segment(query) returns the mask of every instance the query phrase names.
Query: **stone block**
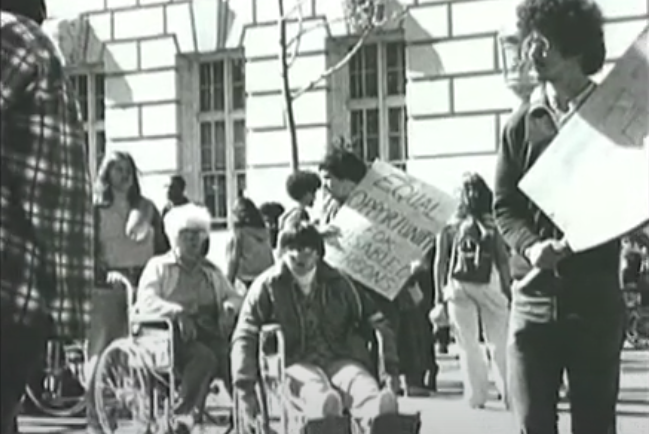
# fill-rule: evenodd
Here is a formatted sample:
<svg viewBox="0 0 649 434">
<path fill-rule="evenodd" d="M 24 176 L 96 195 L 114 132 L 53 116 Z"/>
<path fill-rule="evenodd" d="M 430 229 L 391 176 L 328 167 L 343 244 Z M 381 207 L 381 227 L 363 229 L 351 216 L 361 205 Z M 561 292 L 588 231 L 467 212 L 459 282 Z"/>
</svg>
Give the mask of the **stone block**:
<svg viewBox="0 0 649 434">
<path fill-rule="evenodd" d="M 277 26 L 271 25 L 263 25 L 247 27 L 244 36 L 244 45 L 246 48 L 246 57 L 249 58 L 273 56 L 277 56 L 279 49 L 279 35 Z M 303 30 L 308 30 L 300 37 L 298 51 L 300 53 L 318 51 L 324 51 L 325 49 L 328 36 L 325 26 L 320 25 L 321 19 L 303 21 Z M 290 41 L 298 32 L 298 25 L 292 22 L 287 28 L 287 39 Z"/>
<path fill-rule="evenodd" d="M 164 36 L 156 39 L 143 40 L 139 42 L 140 62 L 140 69 L 148 69 L 174 67 L 176 63 L 177 46 L 173 36 Z"/>
<path fill-rule="evenodd" d="M 468 39 L 444 41 L 434 44 L 433 49 L 437 54 L 441 60 L 442 74 L 456 74 L 476 72 L 492 72 L 495 67 L 495 41 L 493 37 L 481 37 Z"/>
<path fill-rule="evenodd" d="M 171 35 L 175 35 L 179 48 L 180 52 L 184 53 L 195 52 L 196 48 L 194 38 L 194 28 L 192 22 L 190 10 L 190 3 L 180 3 L 176 4 L 171 4 L 166 6 L 165 10 L 167 26 L 167 32 Z"/>
<path fill-rule="evenodd" d="M 426 119 L 410 119 L 408 123 L 409 152 L 412 157 L 419 157 L 466 154 L 496 151 L 496 115 L 481 115 L 479 116 L 460 116 L 444 118 Z"/>
<path fill-rule="evenodd" d="M 477 34 L 481 34 L 499 31 L 505 23 L 504 17 L 514 17 L 515 6 L 511 0 L 482 0 L 480 1 L 452 2 L 450 5 L 451 9 L 452 23 L 452 34 L 456 36 Z"/>
<path fill-rule="evenodd" d="M 106 95 L 107 105 L 116 105 L 155 102 L 175 100 L 177 98 L 176 87 L 176 75 L 175 70 L 169 70 L 167 71 L 146 72 L 112 76 L 106 77 Z"/>
<path fill-rule="evenodd" d="M 607 23 L 605 26 L 605 33 L 604 31 L 607 51 L 607 59 L 617 59 L 622 56 L 635 40 L 641 32 L 649 23 L 649 19 L 639 19 L 630 21 Z"/>
<path fill-rule="evenodd" d="M 247 92 L 259 92 L 280 90 L 282 86 L 279 61 L 276 59 L 264 60 L 251 61 L 246 64 L 246 88 Z M 300 88 L 315 79 L 319 77 L 326 68 L 326 54 L 320 55 L 298 56 L 289 71 L 289 81 L 292 88 L 295 89 Z M 327 84 L 325 80 L 321 85 Z"/>
<path fill-rule="evenodd" d="M 420 80 L 408 82 L 406 95 L 408 111 L 408 116 L 429 115 L 435 115 L 449 113 L 451 109 L 450 80 L 446 79 L 438 79 L 434 80 Z"/>
<path fill-rule="evenodd" d="M 106 0 L 106 5 L 107 9 L 116 9 L 123 8 L 134 7 L 138 5 L 138 0 Z"/>
<path fill-rule="evenodd" d="M 48 18 L 75 18 L 81 14 L 91 12 L 96 12 L 104 10 L 104 0 L 85 0 L 81 1 L 59 0 L 47 0 L 47 10 Z"/>
<path fill-rule="evenodd" d="M 422 41 L 448 37 L 449 35 L 448 4 L 443 5 L 423 5 L 411 7 L 404 20 L 403 24 L 406 41 Z"/>
<path fill-rule="evenodd" d="M 196 37 L 197 49 L 200 52 L 214 52 L 217 48 L 218 31 L 221 23 L 219 19 L 218 10 L 220 2 L 212 0 L 195 0 L 190 2 L 193 13 L 194 32 Z"/>
<path fill-rule="evenodd" d="M 116 73 L 128 71 L 137 71 L 139 67 L 138 50 L 137 41 L 129 41 L 127 42 L 110 42 L 105 44 L 103 55 L 104 71 L 107 73 Z"/>
<path fill-rule="evenodd" d="M 142 136 L 153 136 L 172 135 L 178 133 L 178 104 L 174 103 L 154 105 L 146 105 L 141 107 L 142 125 Z"/>
<path fill-rule="evenodd" d="M 111 13 L 107 12 L 102 13 L 92 14 L 88 14 L 88 23 L 89 21 L 91 35 L 101 41 L 110 41 L 112 37 L 112 18 Z"/>
<path fill-rule="evenodd" d="M 249 129 L 260 128 L 284 127 L 284 100 L 280 94 L 273 94 L 271 95 L 248 95 L 246 102 L 246 125 Z"/>
<path fill-rule="evenodd" d="M 142 139 L 123 141 L 109 141 L 106 148 L 112 151 L 122 151 L 130 153 L 135 161 L 139 171 L 143 173 L 152 172 L 174 171 L 178 169 L 177 164 L 177 151 L 178 141 L 173 138 L 162 138 L 158 139 L 142 138 Z M 146 189 L 142 191 L 146 193 Z"/>
<path fill-rule="evenodd" d="M 312 124 L 326 124 L 328 119 L 327 112 L 327 94 L 326 90 L 318 90 L 305 93 L 293 102 L 295 121 L 297 125 Z"/>
<path fill-rule="evenodd" d="M 437 76 L 443 74 L 444 70 L 442 60 L 433 43 L 429 42 L 424 44 L 408 45 L 406 48 L 406 75 L 408 79 L 421 78 L 428 78 Z"/>
<path fill-rule="evenodd" d="M 634 17 L 640 17 L 642 16 L 647 17 L 649 14 L 649 3 L 645 0 L 597 0 L 598 5 L 601 7 L 604 14 L 607 18 Z"/>
<path fill-rule="evenodd" d="M 466 112 L 496 110 L 509 109 L 518 105 L 518 101 L 514 94 L 506 87 L 504 80 L 501 74 L 491 74 L 482 76 L 468 77 L 457 77 L 453 79 L 454 110 L 457 112 Z"/>
<path fill-rule="evenodd" d="M 123 108 L 107 107 L 105 113 L 105 128 L 107 140 L 122 139 L 132 139 L 140 136 L 140 122 L 139 111 L 137 107 L 129 107 Z"/>
<path fill-rule="evenodd" d="M 138 0 L 140 5 L 148 5 L 159 4 L 170 3 L 174 0 Z"/>
<path fill-rule="evenodd" d="M 291 157 L 290 135 L 286 129 L 280 129 L 269 131 L 249 131 L 247 139 L 247 162 L 249 166 L 289 165 Z M 326 150 L 328 139 L 328 134 L 327 127 L 306 128 L 297 128 L 298 154 L 300 162 L 314 162 L 319 160 Z"/>
<path fill-rule="evenodd" d="M 495 155 L 483 155 L 425 158 L 410 160 L 407 163 L 407 171 L 414 176 L 456 197 L 458 188 L 460 187 L 461 178 L 464 173 L 470 171 L 479 173 L 492 189 L 494 183 L 496 159 Z"/>
<path fill-rule="evenodd" d="M 164 34 L 164 8 L 162 7 L 152 7 L 129 10 L 119 11 L 114 12 L 113 20 L 114 24 L 114 39 L 133 39 Z"/>
</svg>

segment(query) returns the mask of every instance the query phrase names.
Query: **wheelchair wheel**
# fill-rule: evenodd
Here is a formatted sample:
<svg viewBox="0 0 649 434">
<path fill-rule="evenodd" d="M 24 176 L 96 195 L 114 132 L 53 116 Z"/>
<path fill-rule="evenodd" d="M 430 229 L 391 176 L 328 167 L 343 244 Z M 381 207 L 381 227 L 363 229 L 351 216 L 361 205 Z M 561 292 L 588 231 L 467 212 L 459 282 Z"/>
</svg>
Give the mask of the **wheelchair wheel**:
<svg viewBox="0 0 649 434">
<path fill-rule="evenodd" d="M 29 381 L 26 387 L 25 394 L 28 399 L 24 404 L 28 408 L 48 416 L 59 417 L 73 417 L 82 414 L 86 409 L 84 371 L 84 352 L 82 346 L 76 344 L 63 347 L 63 358 L 59 361 L 60 365 L 52 360 L 45 360 L 43 369 Z"/>
<path fill-rule="evenodd" d="M 158 431 L 153 426 L 153 410 L 151 404 L 151 384 L 146 353 L 135 345 L 132 340 L 125 338 L 112 342 L 98 359 L 94 379 L 96 412 L 103 433 L 110 434 L 124 432 L 135 434 L 145 434 Z"/>
</svg>

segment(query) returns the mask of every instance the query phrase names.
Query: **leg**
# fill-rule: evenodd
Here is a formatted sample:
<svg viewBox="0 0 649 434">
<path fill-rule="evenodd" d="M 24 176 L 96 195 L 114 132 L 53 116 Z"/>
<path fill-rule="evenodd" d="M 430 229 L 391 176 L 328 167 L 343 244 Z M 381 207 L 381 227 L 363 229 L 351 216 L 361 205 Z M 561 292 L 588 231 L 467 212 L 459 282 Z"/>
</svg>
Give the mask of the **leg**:
<svg viewBox="0 0 649 434">
<path fill-rule="evenodd" d="M 464 394 L 470 406 L 476 408 L 484 405 L 488 397 L 488 369 L 484 353 L 479 343 L 478 310 L 476 303 L 465 295 L 460 294 L 449 301 L 449 315 L 457 333 L 456 337 L 461 350 L 460 363 L 464 379 Z"/>
<path fill-rule="evenodd" d="M 485 339 L 490 348 L 492 361 L 495 368 L 496 382 L 499 392 L 507 406 L 508 400 L 506 381 L 507 332 L 509 317 L 508 301 L 505 295 L 502 293 L 498 274 L 495 270 L 492 274 L 492 282 L 486 287 L 478 288 L 472 293 L 473 297 L 477 300 L 480 307 L 480 314 L 481 322 Z"/>
<path fill-rule="evenodd" d="M 569 345 L 567 345 L 567 369 L 570 392 L 572 430 L 573 434 L 611 434 L 615 432 L 616 424 L 616 403 L 619 391 L 620 357 L 623 344 L 623 318 L 619 313 L 611 315 L 603 314 L 593 318 L 567 318 L 568 325 Z"/>
<path fill-rule="evenodd" d="M 558 393 L 562 377 L 563 365 L 561 351 L 562 330 L 559 324 L 555 322 L 542 323 L 529 321 L 525 316 L 525 311 L 519 312 L 519 307 L 514 302 L 511 315 L 507 359 L 509 396 L 514 415 L 520 434 L 557 434 L 557 411 Z"/>
<path fill-rule="evenodd" d="M 343 407 L 340 397 L 331 384 L 325 372 L 313 365 L 303 364 L 296 363 L 290 366 L 286 370 L 286 374 L 289 384 L 289 389 L 293 398 L 298 400 L 303 411 L 304 416 L 309 420 L 315 420 L 324 418 L 328 416 L 341 416 Z"/>
<path fill-rule="evenodd" d="M 349 408 L 352 415 L 357 418 L 368 421 L 381 414 L 398 412 L 397 397 L 388 389 L 381 391 L 378 383 L 368 370 L 361 365 L 355 362 L 342 360 L 333 363 L 328 367 L 327 372 L 330 376 L 331 382 L 342 394 L 345 407 Z"/>
<path fill-rule="evenodd" d="M 181 384 L 179 394 L 180 401 L 175 410 L 176 414 L 183 415 L 191 415 L 195 409 L 199 407 L 208 390 L 211 381 L 217 371 L 217 365 L 218 361 L 216 355 L 205 345 L 197 341 L 181 345 L 179 361 L 181 374 Z"/>
<path fill-rule="evenodd" d="M 25 326 L 7 323 L 3 323 L 0 339 L 0 382 L 1 386 L 0 391 L 0 434 L 11 434 L 15 432 L 16 425 L 16 417 L 25 388 L 28 381 L 40 364 L 46 343 L 47 329 L 41 325 L 35 326 Z"/>
</svg>

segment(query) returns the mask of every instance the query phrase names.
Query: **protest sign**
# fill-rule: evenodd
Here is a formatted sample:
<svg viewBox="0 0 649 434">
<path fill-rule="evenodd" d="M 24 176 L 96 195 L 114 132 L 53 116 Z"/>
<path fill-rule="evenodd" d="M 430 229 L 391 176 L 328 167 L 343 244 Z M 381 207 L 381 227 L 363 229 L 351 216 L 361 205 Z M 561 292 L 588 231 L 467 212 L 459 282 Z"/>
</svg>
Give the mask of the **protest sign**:
<svg viewBox="0 0 649 434">
<path fill-rule="evenodd" d="M 649 69 L 648 38 L 649 28 L 645 28 L 602 83 L 564 125 L 555 139 L 518 185 L 554 222 L 563 232 L 573 251 L 582 251 L 619 237 L 649 222 L 649 146 L 647 142 L 649 118 Z"/>
<path fill-rule="evenodd" d="M 434 244 L 436 235 L 445 225 L 456 208 L 452 198 L 440 190 L 426 184 L 384 162 L 376 161 L 363 179 L 350 195 L 331 223 L 340 229 L 341 237 L 327 243 L 326 259 L 328 263 L 391 300 L 395 298 L 409 276 L 411 262 L 422 258 Z"/>
</svg>

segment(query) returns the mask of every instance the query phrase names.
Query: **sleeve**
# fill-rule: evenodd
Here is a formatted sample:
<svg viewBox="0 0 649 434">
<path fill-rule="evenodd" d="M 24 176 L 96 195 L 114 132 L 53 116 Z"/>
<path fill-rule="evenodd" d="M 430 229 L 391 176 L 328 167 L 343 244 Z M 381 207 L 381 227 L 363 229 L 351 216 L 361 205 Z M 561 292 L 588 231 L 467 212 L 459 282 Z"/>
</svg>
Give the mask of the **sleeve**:
<svg viewBox="0 0 649 434">
<path fill-rule="evenodd" d="M 248 390 L 253 387 L 258 377 L 258 368 L 259 335 L 262 326 L 270 321 L 268 313 L 271 307 L 271 302 L 265 282 L 261 279 L 257 279 L 253 284 L 244 299 L 237 323 L 233 333 L 231 345 L 231 366 L 233 385 L 238 388 Z"/>
<path fill-rule="evenodd" d="M 222 308 L 226 303 L 230 305 L 234 308 L 236 312 L 239 312 L 242 306 L 243 301 L 243 297 L 238 294 L 232 285 L 225 277 L 220 270 L 217 270 L 217 298 L 221 300 Z"/>
<path fill-rule="evenodd" d="M 361 321 L 369 325 L 371 329 L 379 333 L 383 339 L 385 368 L 387 375 L 398 376 L 400 371 L 400 367 L 396 337 L 396 332 L 388 319 L 379 309 L 366 291 L 353 287 L 354 291 L 358 296 L 361 306 Z M 353 286 L 352 282 L 347 283 Z"/>
<path fill-rule="evenodd" d="M 512 279 L 509 263 L 509 252 L 506 244 L 499 232 L 497 230 L 494 237 L 496 264 L 503 289 L 508 298 L 511 298 L 510 290 Z"/>
<path fill-rule="evenodd" d="M 229 282 L 233 284 L 236 278 L 239 266 L 239 262 L 241 257 L 241 246 L 238 234 L 235 229 L 235 231 L 233 231 L 226 244 L 226 277 Z"/>
<path fill-rule="evenodd" d="M 524 145 L 514 132 L 521 125 L 522 119 L 512 119 L 505 129 L 497 157 L 494 202 L 494 212 L 497 224 L 507 244 L 519 254 L 523 254 L 526 249 L 540 239 L 530 226 L 532 219 L 527 206 L 528 200 L 519 188 L 518 184 L 524 174 L 521 161 L 517 161 L 513 149 Z"/>
<path fill-rule="evenodd" d="M 435 254 L 433 264 L 433 277 L 436 290 L 436 303 L 439 303 L 443 301 L 443 290 L 447 283 L 450 263 L 452 252 L 452 236 L 449 226 L 446 226 L 437 236 Z"/>
<path fill-rule="evenodd" d="M 152 208 L 152 225 L 154 233 L 154 254 L 159 255 L 163 254 L 170 250 L 170 243 L 165 231 L 163 217 L 155 206 L 151 201 L 150 205 Z"/>
<path fill-rule="evenodd" d="M 179 304 L 164 300 L 161 295 L 164 276 L 162 266 L 154 258 L 148 262 L 143 271 L 139 281 L 136 306 L 138 313 L 146 315 L 159 316 L 171 318 L 183 310 Z"/>
</svg>

